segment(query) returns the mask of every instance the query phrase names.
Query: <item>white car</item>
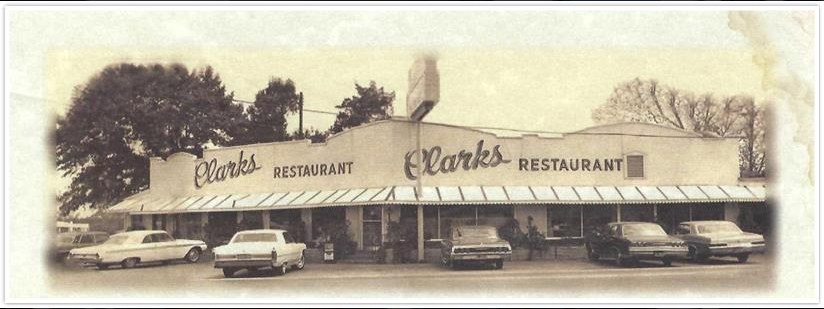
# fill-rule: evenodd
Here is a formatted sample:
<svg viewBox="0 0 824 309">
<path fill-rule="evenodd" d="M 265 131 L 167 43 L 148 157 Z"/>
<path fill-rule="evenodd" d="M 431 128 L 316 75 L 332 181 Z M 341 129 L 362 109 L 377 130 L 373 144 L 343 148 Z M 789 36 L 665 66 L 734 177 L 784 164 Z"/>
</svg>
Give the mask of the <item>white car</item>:
<svg viewBox="0 0 824 309">
<path fill-rule="evenodd" d="M 304 268 L 305 264 L 304 252 L 306 248 L 305 244 L 296 242 L 286 230 L 266 229 L 243 231 L 236 233 L 228 244 L 214 248 L 215 258 L 214 268 L 221 268 L 225 277 L 231 277 L 238 271 L 242 269 L 253 271 L 263 268 L 271 268 L 281 275 L 285 274 L 290 267 L 300 270 Z"/>
<path fill-rule="evenodd" d="M 203 252 L 207 247 L 203 241 L 196 240 L 174 239 L 165 231 L 159 230 L 152 231 L 131 231 L 112 235 L 107 241 L 100 245 L 70 250 L 69 256 L 70 261 L 86 264 L 96 265 L 98 269 L 105 269 L 112 265 L 120 264 L 124 268 L 131 268 L 146 262 L 163 262 L 182 259 L 190 263 L 196 263 L 200 258 Z"/>
</svg>

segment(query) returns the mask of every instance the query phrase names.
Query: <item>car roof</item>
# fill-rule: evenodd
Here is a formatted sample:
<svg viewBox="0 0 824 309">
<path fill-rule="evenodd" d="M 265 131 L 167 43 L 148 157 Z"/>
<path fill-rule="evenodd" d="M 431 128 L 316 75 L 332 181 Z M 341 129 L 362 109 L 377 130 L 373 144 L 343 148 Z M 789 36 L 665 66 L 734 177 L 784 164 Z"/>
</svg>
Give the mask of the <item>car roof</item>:
<svg viewBox="0 0 824 309">
<path fill-rule="evenodd" d="M 253 230 L 246 230 L 237 232 L 237 234 L 248 233 L 273 233 L 286 232 L 286 230 L 278 229 L 255 229 Z"/>
<path fill-rule="evenodd" d="M 138 230 L 134 231 L 130 231 L 117 234 L 118 235 L 139 236 L 144 236 L 153 234 L 158 233 L 169 233 L 164 230 Z"/>
<path fill-rule="evenodd" d="M 679 223 L 681 224 L 688 224 L 692 225 L 699 224 L 721 223 L 734 223 L 729 221 L 723 220 L 702 220 L 700 221 L 687 221 Z"/>
<path fill-rule="evenodd" d="M 607 225 L 611 225 L 609 226 L 618 225 L 622 225 L 641 224 L 647 224 L 658 225 L 657 223 L 651 222 L 633 221 L 624 221 L 622 222 L 612 222 Z"/>
</svg>

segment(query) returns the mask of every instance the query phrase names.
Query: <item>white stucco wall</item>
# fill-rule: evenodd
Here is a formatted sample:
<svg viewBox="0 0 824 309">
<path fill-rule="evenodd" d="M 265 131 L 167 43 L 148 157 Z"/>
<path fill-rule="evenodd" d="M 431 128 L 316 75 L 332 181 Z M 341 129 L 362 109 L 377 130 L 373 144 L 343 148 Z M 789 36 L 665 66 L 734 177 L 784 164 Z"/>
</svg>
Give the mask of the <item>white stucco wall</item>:
<svg viewBox="0 0 824 309">
<path fill-rule="evenodd" d="M 463 150 L 474 154 L 479 141 L 483 140 L 485 150 L 492 151 L 497 144 L 503 157 L 511 162 L 492 167 L 466 170 L 459 167 L 455 172 L 423 176 L 422 183 L 426 186 L 469 185 L 640 185 L 735 184 L 738 180 L 738 145 L 736 139 L 701 138 L 691 133 L 653 125 L 637 124 L 624 124 L 598 127 L 565 135 L 558 138 L 541 138 L 529 135 L 517 138 L 501 137 L 475 130 L 445 125 L 422 124 L 421 145 L 425 149 L 440 145 L 443 155 L 456 154 Z M 252 145 L 206 150 L 202 159 L 186 154 L 175 154 L 164 160 L 150 159 L 150 194 L 160 196 L 176 196 L 321 190 L 344 188 L 378 187 L 394 185 L 415 185 L 415 181 L 407 179 L 404 172 L 405 153 L 415 149 L 417 132 L 415 123 L 402 120 L 390 120 L 370 124 L 346 131 L 332 137 L 324 144 L 311 144 L 306 141 L 298 141 Z M 645 178 L 629 179 L 625 177 L 626 161 L 620 171 L 519 171 L 519 158 L 614 159 L 633 153 L 645 154 Z M 248 161 L 253 154 L 259 169 L 245 175 L 206 184 L 199 188 L 195 187 L 195 169 L 198 164 L 216 159 L 218 166 L 239 160 L 241 150 Z M 351 162 L 351 174 L 285 178 L 274 178 L 274 168 L 295 165 L 327 163 L 337 164 L 343 162 Z M 642 135 L 660 135 L 666 137 L 615 135 L 620 133 Z"/>
</svg>

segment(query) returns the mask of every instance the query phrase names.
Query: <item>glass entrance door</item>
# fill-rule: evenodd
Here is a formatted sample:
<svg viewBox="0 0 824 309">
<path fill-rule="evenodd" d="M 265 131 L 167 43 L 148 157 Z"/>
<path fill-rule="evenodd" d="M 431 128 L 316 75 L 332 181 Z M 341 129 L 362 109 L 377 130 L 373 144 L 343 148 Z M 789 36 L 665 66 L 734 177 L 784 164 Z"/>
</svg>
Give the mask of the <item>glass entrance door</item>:
<svg viewBox="0 0 824 309">
<path fill-rule="evenodd" d="M 382 242 L 381 220 L 382 210 L 381 206 L 364 206 L 363 209 L 362 227 L 363 233 L 363 245 L 365 249 L 377 250 Z"/>
</svg>

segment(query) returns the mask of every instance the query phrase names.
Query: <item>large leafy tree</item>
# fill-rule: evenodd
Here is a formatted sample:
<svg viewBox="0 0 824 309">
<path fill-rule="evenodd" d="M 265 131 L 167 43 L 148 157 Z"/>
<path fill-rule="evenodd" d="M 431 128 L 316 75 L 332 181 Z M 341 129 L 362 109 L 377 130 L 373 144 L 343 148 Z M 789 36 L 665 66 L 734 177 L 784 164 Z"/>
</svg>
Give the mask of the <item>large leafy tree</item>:
<svg viewBox="0 0 824 309">
<path fill-rule="evenodd" d="M 225 145 L 231 143 L 230 129 L 243 119 L 242 108 L 232 102 L 232 93 L 227 94 L 220 78 L 210 67 L 200 70 L 189 71 L 184 65 L 139 65 L 124 63 L 106 67 L 84 85 L 76 87 L 68 113 L 58 120 L 55 135 L 57 169 L 66 177 L 72 177 L 69 189 L 60 194 L 61 211 L 68 212 L 84 205 L 95 208 L 108 206 L 148 187 L 148 161 L 150 157 L 165 157 L 176 152 L 187 152 L 200 156 L 207 145 Z"/>
<path fill-rule="evenodd" d="M 752 96 L 741 95 L 717 98 L 709 92 L 698 95 L 661 84 L 655 80 L 644 80 L 636 78 L 616 86 L 606 102 L 592 112 L 592 117 L 595 122 L 601 124 L 627 121 L 652 123 L 713 136 L 740 137 L 739 159 L 741 176 L 750 177 L 760 177 L 765 175 L 765 132 L 764 109 L 762 105 L 756 105 Z"/>
<path fill-rule="evenodd" d="M 233 144 L 242 144 L 261 143 L 290 140 L 290 135 L 287 129 L 287 116 L 298 111 L 301 98 L 293 81 L 289 79 L 272 78 L 266 87 L 256 94 L 254 104 L 246 109 L 247 119 L 243 124 L 239 125 L 239 130 L 233 132 L 234 139 Z"/>
<path fill-rule="evenodd" d="M 334 123 L 330 129 L 331 134 L 342 132 L 344 128 L 351 128 L 366 123 L 390 118 L 393 112 L 393 108 L 392 104 L 395 98 L 395 92 L 386 92 L 383 87 L 378 87 L 373 80 L 368 87 L 364 87 L 356 83 L 355 86 L 357 94 L 349 98 L 344 99 L 340 105 L 336 106 L 339 110 Z"/>
</svg>

